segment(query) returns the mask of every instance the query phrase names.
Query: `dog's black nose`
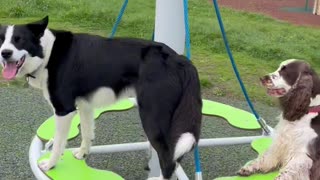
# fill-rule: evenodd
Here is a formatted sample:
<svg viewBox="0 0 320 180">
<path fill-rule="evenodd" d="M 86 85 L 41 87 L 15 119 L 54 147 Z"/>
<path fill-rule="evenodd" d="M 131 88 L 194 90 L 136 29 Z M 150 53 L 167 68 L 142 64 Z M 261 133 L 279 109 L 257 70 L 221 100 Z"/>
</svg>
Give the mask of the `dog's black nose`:
<svg viewBox="0 0 320 180">
<path fill-rule="evenodd" d="M 266 76 L 260 77 L 260 81 L 263 83 L 264 83 L 270 80 L 270 76 L 268 75 L 264 75 Z"/>
<path fill-rule="evenodd" d="M 1 55 L 4 59 L 8 59 L 12 56 L 13 52 L 13 51 L 8 49 L 4 49 L 3 51 L 2 49 Z"/>
</svg>

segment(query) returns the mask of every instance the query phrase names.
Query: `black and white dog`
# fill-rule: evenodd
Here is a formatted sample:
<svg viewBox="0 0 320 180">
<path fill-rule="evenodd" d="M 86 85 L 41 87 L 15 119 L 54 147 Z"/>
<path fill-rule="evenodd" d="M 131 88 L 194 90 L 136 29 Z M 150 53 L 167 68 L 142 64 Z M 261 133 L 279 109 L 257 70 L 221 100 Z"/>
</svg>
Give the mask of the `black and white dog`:
<svg viewBox="0 0 320 180">
<path fill-rule="evenodd" d="M 276 128 L 271 147 L 261 156 L 256 159 L 249 165 L 242 168 L 239 172 L 240 175 L 250 175 L 257 172 L 267 173 L 276 169 L 280 169 L 280 175 L 275 179 L 280 180 L 320 180 L 320 118 L 319 114 L 320 110 L 320 78 L 307 62 L 300 60 L 291 59 L 282 62 L 276 71 L 261 78 L 261 82 L 266 89 L 269 95 L 278 98 L 282 112 L 279 118 L 280 120 Z"/>
<path fill-rule="evenodd" d="M 183 56 L 179 55 L 167 46 L 161 43 L 135 39 L 109 39 L 97 36 L 85 34 L 76 34 L 66 31 L 51 30 L 47 28 L 48 16 L 40 21 L 21 25 L 0 26 L 0 61 L 3 66 L 2 74 L 5 79 L 10 80 L 20 77 L 27 77 L 29 85 L 41 89 L 45 98 L 53 108 L 55 114 L 56 128 L 52 153 L 50 159 L 38 165 L 42 170 L 46 171 L 54 167 L 64 150 L 71 121 L 78 109 L 80 114 L 82 138 L 81 147 L 73 153 L 76 158 L 81 159 L 89 153 L 91 142 L 94 138 L 93 108 L 101 106 L 110 105 L 121 99 L 132 95 L 136 96 L 143 128 L 151 144 L 158 153 L 162 174 L 162 176 L 154 179 L 170 179 L 178 163 L 185 153 L 189 152 L 198 143 L 200 131 L 202 114 L 201 115 L 202 104 L 198 74 L 196 68 Z"/>
</svg>

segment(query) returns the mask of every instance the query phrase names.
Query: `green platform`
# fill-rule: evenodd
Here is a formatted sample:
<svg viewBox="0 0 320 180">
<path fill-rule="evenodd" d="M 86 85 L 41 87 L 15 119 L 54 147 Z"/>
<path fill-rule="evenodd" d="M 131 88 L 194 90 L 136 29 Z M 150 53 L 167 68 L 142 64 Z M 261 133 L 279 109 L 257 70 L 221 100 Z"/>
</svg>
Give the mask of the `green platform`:
<svg viewBox="0 0 320 180">
<path fill-rule="evenodd" d="M 265 174 L 256 174 L 246 177 L 235 176 L 229 177 L 222 177 L 214 179 L 216 180 L 274 180 L 279 174 L 278 170 L 274 172 L 272 172 Z M 272 139 L 270 138 L 259 138 L 261 139 L 254 140 L 251 144 L 252 148 L 260 155 L 264 153 L 272 143 Z M 249 161 L 248 163 L 250 163 Z"/>
<path fill-rule="evenodd" d="M 56 166 L 56 167 L 46 172 L 46 174 L 50 179 L 59 180 L 125 180 L 122 177 L 110 171 L 100 170 L 89 167 L 86 163 L 85 160 L 79 160 L 75 158 L 74 157 L 72 153 L 73 152 L 66 150 L 60 160 Z M 49 159 L 50 154 L 49 153 L 40 158 L 39 163 L 43 160 Z"/>
<path fill-rule="evenodd" d="M 249 130 L 256 130 L 261 128 L 254 115 L 253 114 L 243 110 L 221 103 L 207 100 L 203 100 L 203 107 L 202 112 L 204 115 L 208 115 L 217 116 L 224 118 L 230 124 L 235 127 L 242 129 Z"/>
<path fill-rule="evenodd" d="M 123 178 L 119 176 L 112 172 L 95 169 L 87 166 L 84 160 L 79 160 L 75 159 L 70 151 L 65 151 L 63 156 L 58 163 L 55 168 L 47 172 L 46 173 L 49 178 L 56 180 L 64 179 L 73 180 L 71 179 L 80 180 L 102 179 L 113 180 L 119 180 Z M 203 106 L 202 113 L 205 115 L 214 116 L 218 116 L 223 118 L 227 121 L 233 126 L 239 128 L 249 130 L 261 129 L 254 116 L 254 115 L 246 111 L 224 104 L 212 101 L 207 100 L 203 100 Z M 38 128 L 37 132 L 37 136 L 44 141 L 48 141 L 54 137 L 54 133 L 55 127 L 54 118 L 53 116 L 48 119 Z M 134 104 L 129 100 L 123 100 L 113 105 L 108 107 L 95 110 L 95 120 L 102 114 L 106 112 L 117 111 L 122 111 L 130 109 L 134 107 Z M 68 136 L 68 140 L 72 139 L 79 135 L 79 130 L 80 118 L 78 114 L 73 119 L 70 132 Z M 258 143 L 255 147 L 256 147 L 257 151 L 261 147 L 263 150 L 265 144 Z M 44 155 L 46 156 L 41 157 L 39 161 L 49 158 L 49 154 Z"/>
<path fill-rule="evenodd" d="M 53 138 L 54 136 L 55 127 L 54 116 L 53 116 L 48 119 L 38 128 L 37 132 L 37 136 L 41 139 L 45 141 L 47 141 Z M 111 106 L 95 110 L 94 114 L 94 118 L 96 119 L 102 114 L 106 112 L 117 111 L 121 111 L 128 110 L 134 107 L 134 104 L 129 100 L 123 100 Z M 78 113 L 73 119 L 68 137 L 68 140 L 74 138 L 78 135 L 79 135 L 79 131 L 80 117 Z"/>
</svg>

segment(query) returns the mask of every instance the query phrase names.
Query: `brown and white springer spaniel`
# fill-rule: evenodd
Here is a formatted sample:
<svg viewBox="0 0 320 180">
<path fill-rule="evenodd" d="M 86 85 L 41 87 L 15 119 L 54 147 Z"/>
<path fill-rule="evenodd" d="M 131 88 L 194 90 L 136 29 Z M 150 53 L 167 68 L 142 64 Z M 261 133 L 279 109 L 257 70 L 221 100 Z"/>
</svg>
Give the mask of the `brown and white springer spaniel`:
<svg viewBox="0 0 320 180">
<path fill-rule="evenodd" d="M 240 175 L 247 176 L 258 172 L 265 173 L 275 170 L 280 169 L 280 173 L 276 180 L 320 180 L 320 118 L 319 114 L 320 110 L 320 78 L 306 61 L 290 59 L 281 63 L 278 69 L 274 72 L 260 78 L 263 86 L 267 88 L 268 95 L 278 98 L 282 111 L 279 122 L 273 134 L 273 142 L 269 149 L 261 156 L 254 160 L 248 165 L 244 167 L 238 172 Z"/>
</svg>

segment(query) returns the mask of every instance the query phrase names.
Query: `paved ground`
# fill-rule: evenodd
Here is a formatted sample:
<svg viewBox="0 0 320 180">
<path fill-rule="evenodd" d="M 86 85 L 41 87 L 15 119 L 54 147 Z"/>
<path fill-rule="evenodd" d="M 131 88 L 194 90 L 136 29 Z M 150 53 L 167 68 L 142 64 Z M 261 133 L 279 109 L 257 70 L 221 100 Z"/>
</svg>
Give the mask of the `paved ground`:
<svg viewBox="0 0 320 180">
<path fill-rule="evenodd" d="M 218 2 L 221 6 L 230 7 L 234 9 L 242 10 L 257 13 L 264 14 L 280 20 L 286 21 L 295 24 L 299 25 L 312 26 L 320 27 L 320 16 L 313 15 L 311 12 L 291 12 L 286 10 L 286 8 L 299 8 L 303 10 L 305 6 L 306 0 L 219 0 Z M 313 8 L 313 0 L 309 0 L 308 8 L 311 9 Z"/>
<path fill-rule="evenodd" d="M 27 180 L 35 179 L 29 167 L 28 160 L 28 148 L 37 128 L 44 120 L 52 114 L 49 107 L 42 97 L 40 92 L 30 89 L 0 88 L 0 150 L 0 180 Z M 98 144 L 121 143 L 145 140 L 144 134 L 141 127 L 136 109 L 124 112 L 112 113 L 105 114 L 96 122 L 96 139 L 94 144 Z M 248 145 L 238 145 L 234 146 L 209 148 L 201 148 L 202 163 L 204 174 L 204 179 L 211 179 L 215 177 L 232 174 L 243 164 L 250 159 L 255 157 L 256 155 Z M 147 161 L 145 152 L 138 153 L 126 153 L 107 155 L 90 155 L 88 161 L 91 166 L 102 169 L 108 169 L 116 172 L 129 180 L 138 180 L 145 179 L 147 174 L 143 169 Z M 245 131 L 230 127 L 224 120 L 212 117 L 204 117 L 202 137 L 208 138 L 233 136 L 254 135 L 258 135 L 260 131 Z M 278 112 L 277 109 L 260 104 L 256 104 L 258 110 L 273 126 L 275 123 L 275 118 Z M 240 108 L 247 109 L 247 105 L 243 102 L 213 97 L 211 99 L 226 103 Z M 194 171 L 192 156 L 189 156 L 184 160 L 183 165 L 191 177 Z M 80 145 L 80 139 L 77 138 L 69 143 L 69 147 Z"/>
</svg>

